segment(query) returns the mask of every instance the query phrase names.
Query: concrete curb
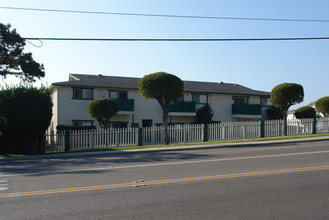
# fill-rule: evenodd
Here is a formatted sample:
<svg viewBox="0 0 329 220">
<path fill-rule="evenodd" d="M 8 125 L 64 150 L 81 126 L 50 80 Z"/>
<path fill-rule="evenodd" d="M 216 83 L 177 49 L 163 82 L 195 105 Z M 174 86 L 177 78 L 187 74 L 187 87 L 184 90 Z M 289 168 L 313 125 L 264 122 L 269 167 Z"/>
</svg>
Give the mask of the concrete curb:
<svg viewBox="0 0 329 220">
<path fill-rule="evenodd" d="M 321 137 L 300 138 L 292 139 L 273 140 L 265 141 L 242 142 L 234 143 L 211 144 L 199 145 L 193 145 L 179 146 L 175 147 L 173 146 L 169 147 L 147 148 L 138 149 L 120 150 L 99 151 L 93 152 L 88 152 L 66 153 L 51 154 L 41 155 L 21 156 L 13 157 L 0 157 L 0 161 L 28 160 L 39 159 L 53 159 L 82 157 L 91 156 L 112 155 L 132 153 L 147 153 L 163 151 L 172 151 L 195 150 L 206 149 L 223 148 L 244 147 L 248 147 L 262 145 L 266 145 L 283 144 L 305 142 L 321 141 L 325 141 L 329 140 L 329 136 L 325 136 Z"/>
</svg>

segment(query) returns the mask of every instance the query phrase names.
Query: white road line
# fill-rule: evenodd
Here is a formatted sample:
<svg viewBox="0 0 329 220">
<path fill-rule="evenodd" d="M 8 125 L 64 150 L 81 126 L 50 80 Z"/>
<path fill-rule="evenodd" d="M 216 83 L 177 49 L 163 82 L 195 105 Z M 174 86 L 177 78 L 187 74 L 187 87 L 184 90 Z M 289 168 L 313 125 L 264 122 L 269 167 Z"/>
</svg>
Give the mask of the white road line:
<svg viewBox="0 0 329 220">
<path fill-rule="evenodd" d="M 0 179 L 0 191 L 7 190 L 9 189 L 8 180 L 9 179 Z M 3 173 L 3 169 L 0 169 L 0 177 Z"/>
<path fill-rule="evenodd" d="M 27 165 L 16 165 L 12 166 L 8 165 L 4 168 L 23 168 L 38 167 L 43 165 L 39 164 L 29 164 Z"/>
<path fill-rule="evenodd" d="M 216 162 L 225 161 L 244 160 L 253 159 L 272 158 L 277 157 L 298 156 L 306 155 L 319 154 L 329 153 L 329 149 L 325 151 L 320 151 L 302 152 L 296 153 L 274 154 L 270 155 L 250 156 L 245 157 L 225 158 L 218 159 L 198 160 L 189 161 L 175 162 L 160 163 L 148 164 L 139 164 L 124 166 L 109 166 L 101 167 L 89 168 L 81 169 L 67 170 L 49 171 L 29 173 L 11 174 L 0 174 L 0 177 L 12 177 L 17 176 L 38 175 L 46 174 L 67 173 L 75 172 L 94 171 L 104 170 L 117 169 L 133 168 L 152 167 L 161 166 L 180 165 L 184 164 L 203 163 Z"/>
<path fill-rule="evenodd" d="M 0 184 L 0 191 L 4 190 L 8 190 L 9 188 L 9 187 L 7 183 L 5 184 Z"/>
<path fill-rule="evenodd" d="M 274 147 L 261 147 L 263 148 L 258 147 L 245 149 L 244 151 L 257 151 L 270 150 L 285 149 L 296 148 L 296 146 L 276 146 Z M 300 147 L 299 145 L 298 147 Z"/>
<path fill-rule="evenodd" d="M 4 187 L 1 187 L 0 185 L 0 191 L 7 190 L 10 188 L 8 186 Z"/>
</svg>

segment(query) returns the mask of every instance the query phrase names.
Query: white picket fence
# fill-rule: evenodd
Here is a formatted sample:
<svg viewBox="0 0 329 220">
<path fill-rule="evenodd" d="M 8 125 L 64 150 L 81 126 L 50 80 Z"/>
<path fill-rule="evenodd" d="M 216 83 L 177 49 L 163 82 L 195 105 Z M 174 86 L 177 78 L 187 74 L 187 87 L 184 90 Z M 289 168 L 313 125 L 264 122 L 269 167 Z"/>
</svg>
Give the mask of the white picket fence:
<svg viewBox="0 0 329 220">
<path fill-rule="evenodd" d="M 318 119 L 317 120 L 317 133 L 329 133 L 329 118 L 320 118 Z"/>
<path fill-rule="evenodd" d="M 155 127 L 143 128 L 141 133 L 139 133 L 139 128 L 108 129 L 86 130 L 79 130 L 71 131 L 66 135 L 62 132 L 54 134 L 46 133 L 46 141 L 45 152 L 49 153 L 64 152 L 66 147 L 71 151 L 95 150 L 131 146 L 137 146 L 140 142 L 144 145 L 154 145 L 163 144 L 164 134 L 164 129 L 161 125 Z M 264 121 L 262 126 L 261 121 L 241 122 L 231 122 L 205 125 L 197 124 L 186 124 L 169 126 L 168 129 L 170 143 L 182 143 L 201 142 L 205 140 L 210 141 L 237 139 L 244 139 L 257 138 L 261 137 L 262 127 L 263 125 L 263 137 L 272 137 L 282 135 L 283 120 L 273 120 L 269 121 Z M 287 121 L 287 135 L 313 134 L 313 119 L 296 120 Z M 329 118 L 321 118 L 317 120 L 316 133 L 329 133 Z"/>
<path fill-rule="evenodd" d="M 313 132 L 313 119 L 296 119 L 294 120 L 288 120 L 287 123 L 287 135 L 293 135 L 308 134 L 312 134 Z M 265 128 L 265 132 L 264 136 L 267 137 L 282 136 L 283 120 L 269 120 L 264 122 Z"/>
<path fill-rule="evenodd" d="M 64 149 L 65 143 L 64 145 L 65 140 L 64 133 L 62 132 L 55 133 L 47 131 L 45 135 L 45 153 L 58 153 L 63 152 L 66 150 Z"/>
<path fill-rule="evenodd" d="M 70 151 L 77 151 L 93 149 L 102 149 L 106 148 L 117 147 L 134 146 L 138 144 L 137 141 L 137 132 L 136 128 L 124 128 L 120 129 L 107 129 L 85 130 L 79 130 L 71 131 L 70 136 Z"/>
<path fill-rule="evenodd" d="M 46 141 L 45 152 L 50 153 L 65 152 L 65 138 L 69 139 L 68 144 L 69 151 L 75 151 L 92 150 L 105 149 L 117 147 L 136 146 L 138 145 L 138 135 L 137 128 L 125 128 L 121 129 L 105 129 L 83 130 L 77 130 L 69 131 L 67 138 L 63 131 L 53 134 L 46 133 Z"/>
<path fill-rule="evenodd" d="M 208 127 L 208 140 L 210 141 L 223 140 L 238 139 L 255 138 L 260 137 L 260 126 L 259 121 L 252 121 L 250 122 L 230 122 L 215 124 L 209 124 Z"/>
<path fill-rule="evenodd" d="M 168 126 L 169 143 L 181 143 L 202 142 L 203 140 L 203 128 L 202 124 L 185 124 L 183 125 L 178 125 Z M 155 127 L 151 127 L 143 128 L 143 145 L 154 145 L 163 144 L 164 140 L 164 130 L 163 126 L 157 126 Z"/>
</svg>

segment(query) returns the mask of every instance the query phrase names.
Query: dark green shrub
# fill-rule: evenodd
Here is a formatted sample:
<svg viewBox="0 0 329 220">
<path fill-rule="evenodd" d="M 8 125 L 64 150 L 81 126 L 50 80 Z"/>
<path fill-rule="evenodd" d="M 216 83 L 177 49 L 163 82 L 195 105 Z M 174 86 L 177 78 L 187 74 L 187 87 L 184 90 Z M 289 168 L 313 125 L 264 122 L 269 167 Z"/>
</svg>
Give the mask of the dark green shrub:
<svg viewBox="0 0 329 220">
<path fill-rule="evenodd" d="M 294 111 L 296 112 L 294 114 L 297 119 L 311 118 L 315 118 L 316 117 L 316 113 L 315 109 L 309 106 L 304 106 L 299 108 L 298 109 Z"/>
<path fill-rule="evenodd" d="M 88 108 L 89 115 L 97 120 L 100 126 L 105 129 L 108 128 L 110 118 L 114 116 L 119 111 L 119 107 L 118 103 L 114 100 L 109 98 L 99 98 L 89 103 Z"/>
<path fill-rule="evenodd" d="M 96 126 L 80 126 L 78 127 L 70 125 L 58 125 L 57 124 L 56 129 L 58 132 L 66 130 L 91 130 L 96 129 Z"/>
<path fill-rule="evenodd" d="M 72 125 L 57 125 L 56 128 L 57 131 L 72 130 L 73 130 L 76 128 Z"/>
<path fill-rule="evenodd" d="M 329 116 L 329 96 L 325 96 L 327 97 L 323 97 L 319 99 L 315 102 L 315 108 L 316 108 L 318 112 L 320 112 L 325 116 Z"/>
<path fill-rule="evenodd" d="M 272 106 L 266 110 L 266 113 L 270 121 L 271 120 L 276 120 L 283 119 L 283 117 L 279 108 L 275 106 Z"/>
<path fill-rule="evenodd" d="M 213 111 L 208 103 L 207 103 L 196 112 L 196 122 L 199 124 L 207 124 L 211 123 L 213 115 Z"/>
<path fill-rule="evenodd" d="M 140 95 L 147 99 L 151 98 L 152 99 L 156 99 L 160 105 L 162 109 L 163 113 L 162 118 L 164 129 L 164 144 L 169 145 L 168 124 L 168 116 L 170 104 L 176 101 L 183 93 L 184 88 L 184 84 L 182 80 L 178 77 L 172 74 L 164 72 L 159 72 L 146 75 L 141 79 L 139 81 L 139 91 Z"/>
<path fill-rule="evenodd" d="M 0 91 L 0 121 L 1 119 L 0 128 L 0 152 L 3 153 L 26 154 L 41 154 L 43 136 L 48 127 L 49 127 L 52 115 L 52 103 L 48 89 L 42 88 L 27 87 L 19 86 L 21 87 L 8 88 Z"/>
<path fill-rule="evenodd" d="M 303 86 L 299 84 L 293 83 L 283 83 L 274 87 L 271 92 L 271 103 L 277 106 L 280 110 L 283 117 L 283 135 L 286 136 L 287 134 L 287 115 L 289 107 L 295 104 L 302 102 L 304 97 L 304 93 Z"/>
</svg>

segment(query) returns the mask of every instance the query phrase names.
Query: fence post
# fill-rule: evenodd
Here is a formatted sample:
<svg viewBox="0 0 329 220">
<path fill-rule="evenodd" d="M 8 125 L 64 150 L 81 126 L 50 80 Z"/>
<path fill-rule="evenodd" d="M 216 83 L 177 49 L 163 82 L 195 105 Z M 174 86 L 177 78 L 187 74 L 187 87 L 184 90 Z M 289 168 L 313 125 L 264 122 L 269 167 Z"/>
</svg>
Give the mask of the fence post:
<svg viewBox="0 0 329 220">
<path fill-rule="evenodd" d="M 312 130 L 312 134 L 317 134 L 317 120 L 318 119 L 314 118 L 312 120 L 313 129 Z"/>
<path fill-rule="evenodd" d="M 96 130 L 89 130 L 89 134 L 90 148 L 93 149 L 94 147 L 94 131 Z"/>
<path fill-rule="evenodd" d="M 265 135 L 265 125 L 263 120 L 261 120 L 260 122 L 259 120 L 260 128 L 260 136 L 262 139 Z"/>
<path fill-rule="evenodd" d="M 207 142 L 208 140 L 208 124 L 202 124 L 203 132 L 203 142 Z"/>
<path fill-rule="evenodd" d="M 138 146 L 142 146 L 143 144 L 142 138 L 143 136 L 143 128 L 137 128 L 138 135 L 138 139 L 137 143 L 138 141 Z"/>
<path fill-rule="evenodd" d="M 115 129 L 115 146 L 118 147 L 119 147 L 119 133 L 121 129 L 120 128 L 116 128 L 118 129 Z"/>
<path fill-rule="evenodd" d="M 64 146 L 65 152 L 69 152 L 70 150 L 70 131 L 68 130 L 64 130 Z"/>
</svg>

